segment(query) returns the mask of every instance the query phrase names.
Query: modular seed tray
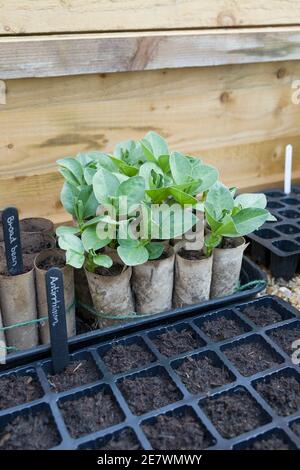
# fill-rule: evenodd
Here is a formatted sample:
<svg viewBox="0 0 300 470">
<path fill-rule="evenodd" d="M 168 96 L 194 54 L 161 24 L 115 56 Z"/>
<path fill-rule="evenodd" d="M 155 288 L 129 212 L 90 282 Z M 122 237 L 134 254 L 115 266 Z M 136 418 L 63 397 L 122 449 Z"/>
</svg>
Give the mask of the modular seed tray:
<svg viewBox="0 0 300 470">
<path fill-rule="evenodd" d="M 147 326 L 164 323 L 172 320 L 174 321 L 183 317 L 192 312 L 198 313 L 222 307 L 228 304 L 245 301 L 254 297 L 265 288 L 266 276 L 264 272 L 255 264 L 248 257 L 244 256 L 243 259 L 240 281 L 245 288 L 223 297 L 213 299 L 164 312 L 151 315 L 140 315 L 135 319 L 128 321 L 100 330 L 96 330 L 85 333 L 69 338 L 68 342 L 71 350 L 79 345 L 79 341 L 83 347 L 90 343 L 94 338 L 105 341 L 109 340 L 117 335 L 129 333 Z M 34 348 L 17 352 L 9 353 L 7 359 L 7 364 L 26 363 L 34 358 L 38 354 L 45 357 L 50 354 L 50 350 L 49 345 L 41 345 Z"/>
<path fill-rule="evenodd" d="M 290 195 L 285 195 L 283 191 L 276 189 L 265 191 L 267 197 L 268 203 L 267 207 L 273 215 L 277 218 L 277 222 L 269 222 L 263 225 L 264 226 L 247 237 L 252 240 L 250 249 L 252 257 L 255 261 L 270 267 L 271 273 L 276 277 L 282 277 L 289 280 L 300 268 L 300 186 L 294 186 Z"/>
<path fill-rule="evenodd" d="M 72 354 L 72 362 L 64 374 L 52 376 L 51 360 L 40 360 L 23 367 L 11 368 L 0 375 L 0 449 L 25 448 L 84 449 L 110 450 L 117 449 L 177 449 L 263 449 L 267 448 L 300 449 L 300 380 L 299 367 L 292 362 L 292 342 L 300 337 L 300 316 L 297 310 L 276 297 L 266 296 L 255 300 L 170 323 L 162 327 L 150 328 L 121 337 L 112 342 L 97 342 Z"/>
</svg>

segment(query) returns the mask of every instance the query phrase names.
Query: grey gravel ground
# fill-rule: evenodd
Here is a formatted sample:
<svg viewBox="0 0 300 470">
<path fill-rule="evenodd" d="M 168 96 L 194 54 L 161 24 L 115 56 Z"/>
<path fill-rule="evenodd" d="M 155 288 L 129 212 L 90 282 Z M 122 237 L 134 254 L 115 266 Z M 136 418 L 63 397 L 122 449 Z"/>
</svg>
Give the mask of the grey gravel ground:
<svg viewBox="0 0 300 470">
<path fill-rule="evenodd" d="M 290 302 L 292 305 L 298 309 L 300 309 L 300 275 L 298 274 L 289 281 L 287 281 L 281 278 L 275 279 L 265 267 L 261 266 L 259 267 L 264 270 L 267 274 L 268 281 L 268 285 L 264 291 L 259 295 L 263 295 L 267 294 L 271 295 L 275 295 L 286 301 Z"/>
</svg>

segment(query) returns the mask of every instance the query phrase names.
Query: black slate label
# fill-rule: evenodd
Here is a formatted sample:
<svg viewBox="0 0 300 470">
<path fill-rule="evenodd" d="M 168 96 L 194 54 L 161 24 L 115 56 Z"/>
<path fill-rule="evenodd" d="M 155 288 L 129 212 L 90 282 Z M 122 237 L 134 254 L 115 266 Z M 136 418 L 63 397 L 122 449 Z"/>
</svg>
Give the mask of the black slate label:
<svg viewBox="0 0 300 470">
<path fill-rule="evenodd" d="M 17 275 L 23 273 L 23 266 L 22 251 L 20 235 L 19 220 L 18 213 L 17 209 L 13 207 L 9 207 L 4 210 L 2 214 L 3 233 L 4 237 L 6 259 L 8 272 L 12 275 Z"/>
<path fill-rule="evenodd" d="M 58 373 L 65 369 L 69 362 L 69 355 L 67 334 L 66 317 L 64 294 L 63 275 L 59 268 L 52 267 L 46 274 L 46 279 L 47 299 L 51 345 L 53 368 L 55 373 Z"/>
</svg>

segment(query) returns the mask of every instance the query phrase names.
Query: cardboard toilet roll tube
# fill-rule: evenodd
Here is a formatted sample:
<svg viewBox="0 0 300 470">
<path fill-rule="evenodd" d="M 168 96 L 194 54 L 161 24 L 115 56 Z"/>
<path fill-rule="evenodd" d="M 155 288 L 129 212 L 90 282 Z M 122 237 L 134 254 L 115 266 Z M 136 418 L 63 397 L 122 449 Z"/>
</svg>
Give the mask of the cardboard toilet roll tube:
<svg viewBox="0 0 300 470">
<path fill-rule="evenodd" d="M 0 292 L 2 319 L 4 326 L 6 327 L 25 322 L 30 322 L 37 319 L 36 297 L 35 284 L 35 273 L 30 259 L 25 254 L 23 258 L 24 266 L 24 273 L 14 276 L 10 275 L 5 271 L 0 274 Z M 14 347 L 18 350 L 22 350 L 34 347 L 38 344 L 38 330 L 36 322 L 22 326 L 16 326 L 5 331 L 7 346 Z"/>
<path fill-rule="evenodd" d="M 213 267 L 211 289 L 210 298 L 216 298 L 232 294 L 238 286 L 243 257 L 243 254 L 247 246 L 243 237 L 238 237 L 236 238 L 224 239 L 223 243 L 225 247 L 213 249 Z"/>
<path fill-rule="evenodd" d="M 51 249 L 43 251 L 36 256 L 34 263 L 36 278 L 37 300 L 38 318 L 48 317 L 47 297 L 46 290 L 46 271 L 52 267 L 57 267 L 61 269 L 63 275 L 64 287 L 64 293 L 66 312 L 67 333 L 69 337 L 76 335 L 75 299 L 74 282 L 74 272 L 72 267 L 65 264 L 65 254 L 62 250 L 56 249 Z M 40 339 L 42 344 L 46 344 L 50 343 L 50 337 L 48 321 L 44 321 L 39 324 Z"/>
<path fill-rule="evenodd" d="M 47 234 L 41 233 L 33 233 L 21 232 L 21 236 L 22 254 L 27 257 L 28 260 L 31 260 L 32 265 L 37 254 L 46 249 L 55 248 L 56 246 L 56 240 L 51 236 Z M 4 249 L 4 241 L 0 242 L 0 246 Z"/>
<path fill-rule="evenodd" d="M 49 219 L 36 217 L 37 218 L 25 218 L 21 220 L 20 221 L 20 232 L 37 233 L 42 233 L 47 234 L 53 236 L 55 235 L 55 231 L 53 222 Z"/>
<path fill-rule="evenodd" d="M 190 250 L 194 251 L 197 250 L 199 251 L 203 249 L 204 243 L 204 212 L 197 210 L 195 212 L 198 219 L 197 223 L 188 231 L 180 238 L 173 240 L 174 249 L 176 253 L 182 249 L 186 250 L 186 251 Z"/>
<path fill-rule="evenodd" d="M 159 313 L 164 311 L 171 310 L 172 306 L 173 283 L 174 263 L 175 257 L 173 248 L 169 246 L 164 252 L 164 256 L 160 259 L 152 260 L 140 265 L 134 266 L 133 268 L 132 281 L 132 288 L 134 293 L 136 305 L 136 311 L 141 314 Z"/>
<path fill-rule="evenodd" d="M 212 273 L 212 266 L 213 260 L 212 256 L 208 257 L 204 256 L 201 251 L 181 250 L 176 254 L 175 265 L 175 276 L 174 283 L 173 304 L 174 308 L 180 308 L 185 306 L 202 302 L 209 299 Z"/>
<path fill-rule="evenodd" d="M 104 275 L 90 272 L 85 270 L 94 307 L 97 312 L 101 313 L 106 317 L 113 316 L 125 316 L 134 311 L 134 305 L 130 282 L 132 271 L 131 267 L 124 266 L 121 272 L 115 275 Z M 112 319 L 99 317 L 97 324 L 102 328 L 120 323 L 122 322 L 122 319 Z"/>
</svg>

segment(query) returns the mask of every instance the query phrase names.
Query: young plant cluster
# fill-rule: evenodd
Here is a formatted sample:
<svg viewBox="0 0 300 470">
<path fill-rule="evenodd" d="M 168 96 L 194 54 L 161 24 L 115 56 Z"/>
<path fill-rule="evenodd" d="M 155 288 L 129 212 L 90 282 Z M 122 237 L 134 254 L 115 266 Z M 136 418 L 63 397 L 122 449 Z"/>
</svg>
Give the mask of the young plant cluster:
<svg viewBox="0 0 300 470">
<path fill-rule="evenodd" d="M 118 144 L 112 154 L 95 151 L 80 153 L 74 158 L 70 157 L 58 160 L 59 169 L 65 180 L 61 194 L 61 200 L 65 210 L 73 216 L 74 226 L 63 226 L 58 228 L 59 246 L 66 251 L 66 262 L 76 268 L 85 266 L 88 271 L 93 272 L 100 266 L 110 268 L 113 263 L 110 253 L 110 249 L 116 249 L 119 256 L 126 266 L 135 266 L 160 257 L 164 249 L 161 241 L 181 237 L 197 223 L 196 210 L 204 212 L 208 230 L 205 240 L 205 255 L 210 256 L 214 248 L 222 245 L 223 237 L 239 237 L 255 230 L 272 217 L 266 209 L 266 197 L 262 194 L 246 194 L 235 197 L 235 190 L 228 188 L 218 181 L 218 171 L 212 166 L 204 164 L 201 159 L 178 152 L 170 152 L 164 139 L 154 132 L 149 132 L 144 139 L 137 141 L 129 140 Z"/>
</svg>

